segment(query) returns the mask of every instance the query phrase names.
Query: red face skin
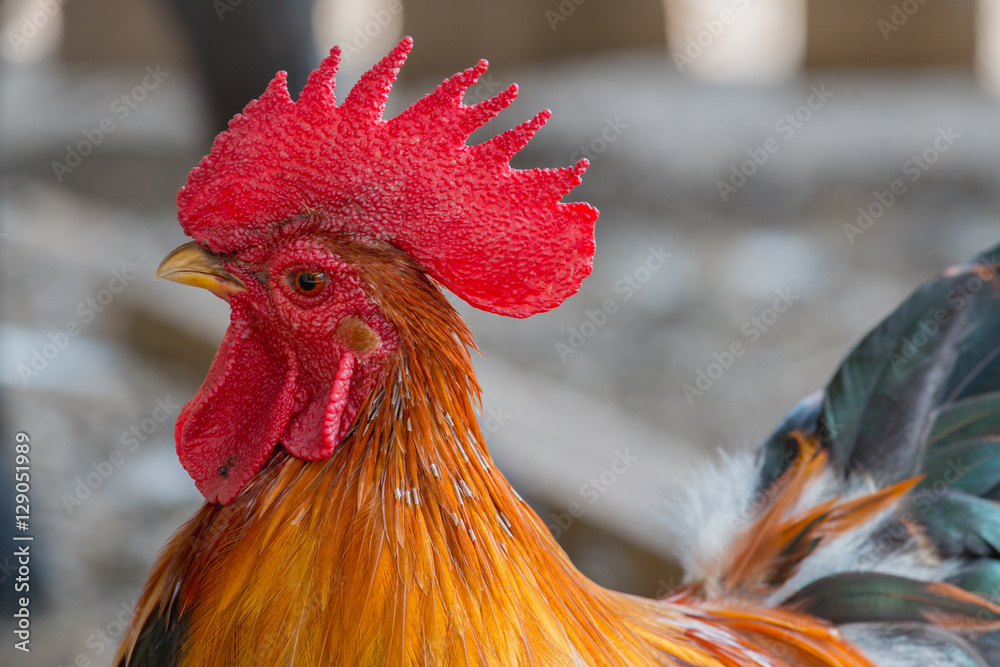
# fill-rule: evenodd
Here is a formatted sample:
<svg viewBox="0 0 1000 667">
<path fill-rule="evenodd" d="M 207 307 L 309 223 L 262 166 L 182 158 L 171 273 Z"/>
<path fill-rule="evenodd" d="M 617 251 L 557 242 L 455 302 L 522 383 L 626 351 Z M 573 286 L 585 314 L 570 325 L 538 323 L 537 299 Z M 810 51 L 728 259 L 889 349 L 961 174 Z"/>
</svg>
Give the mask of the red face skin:
<svg viewBox="0 0 1000 667">
<path fill-rule="evenodd" d="M 267 248 L 255 248 L 224 261 L 224 268 L 242 281 L 247 290 L 225 295 L 232 309 L 232 323 L 201 389 L 183 410 L 177 424 L 178 456 L 209 502 L 231 503 L 279 442 L 294 456 L 308 460 L 326 459 L 344 436 L 377 380 L 385 358 L 397 348 L 396 330 L 369 297 L 356 266 L 344 262 L 321 240 L 313 236 L 299 236 Z"/>
</svg>

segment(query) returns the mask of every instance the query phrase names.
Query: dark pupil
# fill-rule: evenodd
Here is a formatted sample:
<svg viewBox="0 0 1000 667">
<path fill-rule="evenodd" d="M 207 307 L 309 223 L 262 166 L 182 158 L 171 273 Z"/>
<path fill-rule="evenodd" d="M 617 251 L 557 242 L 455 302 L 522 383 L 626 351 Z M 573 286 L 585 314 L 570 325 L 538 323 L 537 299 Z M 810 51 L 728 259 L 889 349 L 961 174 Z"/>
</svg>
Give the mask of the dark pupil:
<svg viewBox="0 0 1000 667">
<path fill-rule="evenodd" d="M 305 293 L 311 293 L 315 291 L 319 288 L 320 284 L 319 278 L 316 274 L 309 272 L 303 272 L 298 274 L 296 280 L 298 289 Z"/>
</svg>

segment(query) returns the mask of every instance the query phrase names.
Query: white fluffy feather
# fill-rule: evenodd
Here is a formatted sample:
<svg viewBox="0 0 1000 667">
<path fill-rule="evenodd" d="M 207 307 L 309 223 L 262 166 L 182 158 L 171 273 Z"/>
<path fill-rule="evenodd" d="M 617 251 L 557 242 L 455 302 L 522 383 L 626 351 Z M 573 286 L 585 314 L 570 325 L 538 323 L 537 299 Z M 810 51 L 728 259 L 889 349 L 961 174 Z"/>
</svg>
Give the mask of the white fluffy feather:
<svg viewBox="0 0 1000 667">
<path fill-rule="evenodd" d="M 905 624 L 874 624 L 860 623 L 840 626 L 842 635 L 863 651 L 868 657 L 880 667 L 968 667 L 970 659 L 982 667 L 990 667 L 986 662 L 979 659 L 975 651 L 966 641 L 950 632 L 932 626 Z"/>
<path fill-rule="evenodd" d="M 768 504 L 770 497 L 754 494 L 759 473 L 760 465 L 751 452 L 744 451 L 729 453 L 719 450 L 719 463 L 692 470 L 689 482 L 678 497 L 667 501 L 670 521 L 666 525 L 677 547 L 676 555 L 685 572 L 685 583 L 694 581 L 703 582 L 708 590 L 715 590 L 715 583 L 728 565 L 733 539 L 753 522 L 761 509 Z"/>
<path fill-rule="evenodd" d="M 735 453 L 720 452 L 718 463 L 692 471 L 689 484 L 678 496 L 668 502 L 669 526 L 678 547 L 676 554 L 685 571 L 685 583 L 699 583 L 708 598 L 721 594 L 721 581 L 730 566 L 736 538 L 754 523 L 780 490 L 778 485 L 761 493 L 756 488 L 760 473 L 760 461 L 753 452 L 743 451 Z M 849 571 L 874 571 L 928 581 L 942 580 L 956 571 L 959 563 L 940 560 L 924 549 L 895 517 L 896 509 L 890 508 L 858 528 L 826 543 L 806 558 L 795 573 L 779 588 L 771 592 L 763 602 L 775 607 L 813 581 L 837 573 Z M 846 635 L 881 667 L 912 666 L 946 667 L 962 664 L 965 641 L 953 634 L 933 627 L 884 624 L 851 624 L 842 628 Z M 857 475 L 845 481 L 831 471 L 827 471 L 804 490 L 794 512 L 803 512 L 833 497 L 854 498 L 876 491 L 879 485 L 869 477 Z"/>
</svg>

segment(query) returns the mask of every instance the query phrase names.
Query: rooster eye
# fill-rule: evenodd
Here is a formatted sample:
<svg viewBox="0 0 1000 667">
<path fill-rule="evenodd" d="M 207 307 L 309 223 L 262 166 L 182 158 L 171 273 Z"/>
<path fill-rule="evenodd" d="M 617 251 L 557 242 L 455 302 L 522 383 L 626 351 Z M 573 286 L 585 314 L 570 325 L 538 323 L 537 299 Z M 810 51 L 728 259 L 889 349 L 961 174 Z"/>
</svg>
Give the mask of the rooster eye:
<svg viewBox="0 0 1000 667">
<path fill-rule="evenodd" d="M 298 293 L 305 296 L 316 296 L 322 291 L 325 285 L 326 279 L 324 273 L 305 270 L 300 270 L 294 272 L 289 275 L 289 281 L 292 288 Z"/>
</svg>

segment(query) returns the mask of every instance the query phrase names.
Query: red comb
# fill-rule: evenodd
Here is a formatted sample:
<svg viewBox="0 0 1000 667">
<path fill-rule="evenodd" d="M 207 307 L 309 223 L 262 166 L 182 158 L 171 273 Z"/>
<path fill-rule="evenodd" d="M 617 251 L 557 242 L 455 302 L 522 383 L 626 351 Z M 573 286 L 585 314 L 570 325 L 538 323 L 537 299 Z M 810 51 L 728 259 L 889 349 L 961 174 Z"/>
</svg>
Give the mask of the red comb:
<svg viewBox="0 0 1000 667">
<path fill-rule="evenodd" d="M 321 228 L 331 232 L 356 232 L 383 239 L 410 254 L 429 274 L 472 305 L 499 314 L 523 317 L 553 308 L 576 291 L 591 270 L 594 247 L 593 231 L 598 212 L 587 203 L 560 203 L 561 197 L 578 185 L 588 161 L 560 169 L 514 170 L 507 162 L 550 117 L 547 111 L 479 145 L 466 146 L 468 136 L 515 100 L 516 85 L 473 107 L 462 105 L 463 94 L 487 68 L 486 61 L 455 75 L 391 121 L 381 117 L 390 88 L 413 43 L 405 37 L 387 57 L 362 76 L 340 107 L 334 100 L 334 78 L 341 55 L 336 47 L 311 76 L 297 103 L 289 97 L 283 72 L 277 75 L 260 98 L 250 103 L 217 138 L 209 155 L 194 169 L 178 195 L 179 218 L 186 232 L 211 250 L 225 254 L 260 245 L 278 234 L 282 225 L 308 212 L 320 212 Z"/>
</svg>

